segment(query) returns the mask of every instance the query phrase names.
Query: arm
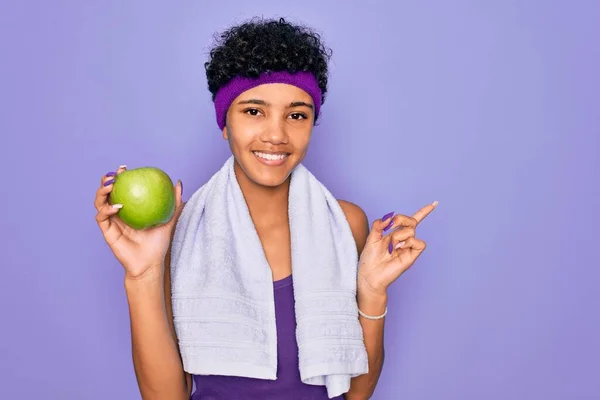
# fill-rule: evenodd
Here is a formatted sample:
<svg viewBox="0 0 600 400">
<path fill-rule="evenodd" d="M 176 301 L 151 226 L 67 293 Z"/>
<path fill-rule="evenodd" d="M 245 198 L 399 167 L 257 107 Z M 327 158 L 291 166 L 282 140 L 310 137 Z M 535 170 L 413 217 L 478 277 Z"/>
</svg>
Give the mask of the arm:
<svg viewBox="0 0 600 400">
<path fill-rule="evenodd" d="M 192 386 L 191 375 L 184 372 L 179 352 L 172 316 L 170 288 L 170 247 L 163 266 L 157 266 L 150 269 L 140 277 L 136 279 L 125 279 L 125 286 L 129 306 L 134 367 L 139 388 L 144 400 L 188 400 L 191 394 Z"/>
<path fill-rule="evenodd" d="M 350 389 L 345 395 L 345 400 L 365 400 L 370 398 L 373 394 L 379 379 L 384 360 L 384 319 L 378 320 L 370 320 L 360 317 L 360 322 L 363 330 L 365 346 L 368 354 L 369 373 L 365 374 L 352 379 Z M 358 254 L 360 255 L 364 247 L 369 231 L 369 227 L 367 218 L 363 210 L 355 204 L 341 200 L 338 200 L 350 224 L 357 246 Z M 379 298 L 364 297 L 359 292 L 357 299 L 360 310 L 369 315 L 379 315 L 384 313 L 387 299 L 384 297 Z"/>
</svg>

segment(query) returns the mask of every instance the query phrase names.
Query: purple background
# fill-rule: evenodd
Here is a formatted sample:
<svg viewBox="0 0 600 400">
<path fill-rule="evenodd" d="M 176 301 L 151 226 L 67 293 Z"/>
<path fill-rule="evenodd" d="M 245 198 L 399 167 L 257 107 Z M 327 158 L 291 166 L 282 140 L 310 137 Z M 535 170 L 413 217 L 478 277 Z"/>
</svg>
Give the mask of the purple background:
<svg viewBox="0 0 600 400">
<path fill-rule="evenodd" d="M 334 51 L 330 91 L 305 164 L 339 197 L 360 204 L 372 220 L 390 211 L 409 214 L 435 199 L 440 207 L 422 223 L 418 235 L 430 244 L 424 256 L 391 287 L 385 342 L 388 356 L 374 399 L 600 399 L 600 318 L 598 292 L 600 259 L 598 253 L 600 142 L 600 3 L 593 1 L 468 1 L 344 3 L 307 0 L 301 2 L 255 1 L 81 1 L 3 1 L 0 7 L 0 114 L 2 185 L 0 399 L 139 399 L 131 358 L 128 315 L 121 268 L 107 248 L 94 221 L 93 200 L 101 175 L 124 163 L 131 168 L 152 164 L 183 180 L 186 199 L 218 169 L 230 153 L 216 125 L 203 68 L 212 33 L 254 15 L 290 17 L 318 28 Z"/>
</svg>

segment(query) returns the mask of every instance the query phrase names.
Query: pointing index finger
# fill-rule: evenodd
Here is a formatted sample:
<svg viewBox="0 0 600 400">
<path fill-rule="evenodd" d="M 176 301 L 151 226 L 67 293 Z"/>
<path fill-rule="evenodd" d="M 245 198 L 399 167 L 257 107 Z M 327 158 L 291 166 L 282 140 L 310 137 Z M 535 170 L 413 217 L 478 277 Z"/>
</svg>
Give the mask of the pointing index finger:
<svg viewBox="0 0 600 400">
<path fill-rule="evenodd" d="M 419 223 L 426 217 L 435 209 L 438 204 L 438 201 L 434 201 L 433 203 L 426 206 L 422 208 L 413 215 L 413 218 L 417 220 L 417 223 Z"/>
</svg>

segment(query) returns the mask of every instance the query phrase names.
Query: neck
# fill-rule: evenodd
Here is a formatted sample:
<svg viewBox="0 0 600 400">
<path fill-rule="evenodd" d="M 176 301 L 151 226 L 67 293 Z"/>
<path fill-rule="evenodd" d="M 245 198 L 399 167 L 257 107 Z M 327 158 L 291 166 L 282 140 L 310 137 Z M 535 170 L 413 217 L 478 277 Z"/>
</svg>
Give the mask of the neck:
<svg viewBox="0 0 600 400">
<path fill-rule="evenodd" d="M 249 179 L 236 160 L 234 163 L 234 171 L 240 187 L 255 225 L 270 224 L 284 218 L 287 220 L 288 214 L 288 201 L 290 176 L 281 185 L 274 187 L 263 186 L 256 183 Z"/>
</svg>

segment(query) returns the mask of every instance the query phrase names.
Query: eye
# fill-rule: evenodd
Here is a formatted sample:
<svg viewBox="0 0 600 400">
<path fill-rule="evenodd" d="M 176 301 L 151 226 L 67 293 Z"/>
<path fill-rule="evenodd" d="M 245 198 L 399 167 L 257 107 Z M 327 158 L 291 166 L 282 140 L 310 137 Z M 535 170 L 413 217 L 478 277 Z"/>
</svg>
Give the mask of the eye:
<svg viewBox="0 0 600 400">
<path fill-rule="evenodd" d="M 298 120 L 303 119 L 307 119 L 307 118 L 306 114 L 297 112 L 299 113 L 294 113 L 290 114 L 290 117 L 293 119 Z"/>
<path fill-rule="evenodd" d="M 245 113 L 252 116 L 257 116 L 261 113 L 260 112 L 258 109 L 254 108 L 251 108 L 244 110 L 244 114 Z"/>
</svg>

